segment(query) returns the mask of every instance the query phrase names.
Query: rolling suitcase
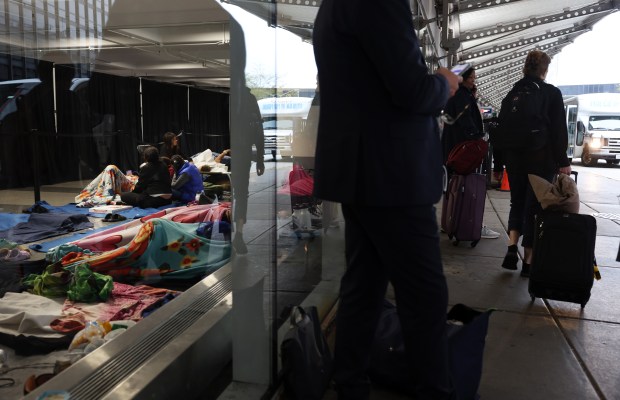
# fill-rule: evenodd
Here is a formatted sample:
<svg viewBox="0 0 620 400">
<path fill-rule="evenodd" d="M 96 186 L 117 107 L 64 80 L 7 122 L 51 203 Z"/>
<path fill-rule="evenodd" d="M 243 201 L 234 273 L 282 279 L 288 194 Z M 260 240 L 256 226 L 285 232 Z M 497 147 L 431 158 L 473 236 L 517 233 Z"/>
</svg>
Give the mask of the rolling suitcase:
<svg viewBox="0 0 620 400">
<path fill-rule="evenodd" d="M 442 207 L 442 228 L 448 235 L 450 239 L 455 238 L 454 245 L 458 245 L 460 241 L 471 241 L 471 247 L 475 247 L 480 240 L 486 193 L 486 179 L 485 175 L 475 173 L 465 175 L 454 175 L 450 178 Z"/>
<path fill-rule="evenodd" d="M 590 215 L 556 212 L 544 212 L 536 217 L 535 233 L 533 247 L 533 256 L 528 288 L 532 301 L 537 297 L 576 303 L 584 307 L 589 300 L 595 272 L 595 258 L 594 254 L 596 235 L 596 219 Z"/>
</svg>

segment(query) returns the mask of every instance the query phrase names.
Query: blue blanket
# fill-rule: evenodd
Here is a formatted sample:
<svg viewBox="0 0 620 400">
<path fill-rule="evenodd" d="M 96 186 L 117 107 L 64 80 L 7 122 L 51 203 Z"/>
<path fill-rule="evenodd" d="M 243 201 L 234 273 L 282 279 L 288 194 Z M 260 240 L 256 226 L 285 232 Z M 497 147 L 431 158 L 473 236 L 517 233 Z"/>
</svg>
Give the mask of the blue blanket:
<svg viewBox="0 0 620 400">
<path fill-rule="evenodd" d="M 39 252 L 47 253 L 51 249 L 60 245 L 64 244 L 81 239 L 86 236 L 98 232 L 103 231 L 112 227 L 117 224 L 110 224 L 110 225 L 102 227 L 95 229 L 89 229 L 74 233 L 75 234 L 64 236 L 59 238 L 28 246 L 32 250 Z"/>
<path fill-rule="evenodd" d="M 46 209 L 50 212 L 58 213 L 59 212 L 75 214 L 85 214 L 97 218 L 101 218 L 105 217 L 106 213 L 90 213 L 89 208 L 76 206 L 77 203 L 71 203 L 61 206 L 53 206 L 45 201 L 40 201 L 34 204 L 30 209 L 34 208 L 38 205 Z M 161 210 L 173 207 L 177 207 L 181 205 L 180 203 L 173 203 L 173 204 L 162 206 L 158 208 L 144 208 L 135 207 L 122 211 L 116 213 L 124 216 L 128 219 L 139 218 L 156 212 Z"/>
<path fill-rule="evenodd" d="M 20 223 L 28 221 L 30 215 L 26 214 L 4 213 L 0 213 L 0 231 L 9 229 Z"/>
<path fill-rule="evenodd" d="M 37 241 L 71 232 L 94 227 L 93 223 L 89 221 L 87 215 L 62 213 L 34 213 L 29 216 L 28 222 L 22 222 L 7 230 L 0 231 L 0 237 L 19 244 Z"/>
</svg>

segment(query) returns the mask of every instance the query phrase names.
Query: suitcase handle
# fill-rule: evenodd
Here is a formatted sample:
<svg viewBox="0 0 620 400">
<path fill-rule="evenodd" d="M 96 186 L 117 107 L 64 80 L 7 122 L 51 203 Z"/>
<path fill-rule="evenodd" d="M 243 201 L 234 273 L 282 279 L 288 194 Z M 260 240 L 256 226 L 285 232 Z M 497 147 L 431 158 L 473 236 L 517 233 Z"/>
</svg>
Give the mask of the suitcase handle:
<svg viewBox="0 0 620 400">
<path fill-rule="evenodd" d="M 575 184 L 576 182 L 577 184 L 578 175 L 578 171 L 571 171 L 571 173 L 569 174 L 574 175 Z"/>
</svg>

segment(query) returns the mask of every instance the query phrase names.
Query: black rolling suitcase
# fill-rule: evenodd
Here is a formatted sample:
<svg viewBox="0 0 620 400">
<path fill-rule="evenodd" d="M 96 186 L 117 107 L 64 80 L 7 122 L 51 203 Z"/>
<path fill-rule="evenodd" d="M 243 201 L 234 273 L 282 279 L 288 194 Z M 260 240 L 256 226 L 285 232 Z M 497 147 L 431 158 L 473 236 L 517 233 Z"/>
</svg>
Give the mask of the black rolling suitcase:
<svg viewBox="0 0 620 400">
<path fill-rule="evenodd" d="M 533 255 L 529 285 L 529 293 L 533 301 L 537 297 L 576 303 L 584 307 L 589 300 L 593 283 L 595 270 L 595 259 L 596 221 L 594 217 L 589 215 L 546 211 L 536 217 L 535 234 L 533 248 Z"/>
</svg>

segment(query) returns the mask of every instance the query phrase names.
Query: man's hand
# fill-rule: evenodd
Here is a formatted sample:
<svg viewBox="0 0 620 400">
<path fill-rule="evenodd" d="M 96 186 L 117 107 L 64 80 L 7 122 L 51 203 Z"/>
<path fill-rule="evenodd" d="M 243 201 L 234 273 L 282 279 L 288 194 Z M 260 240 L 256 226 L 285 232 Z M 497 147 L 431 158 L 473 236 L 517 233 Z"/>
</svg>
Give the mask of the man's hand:
<svg viewBox="0 0 620 400">
<path fill-rule="evenodd" d="M 560 167 L 558 171 L 559 173 L 563 173 L 567 175 L 570 175 L 571 173 L 571 167 L 570 165 L 565 167 Z"/>
<path fill-rule="evenodd" d="M 265 168 L 264 161 L 261 159 L 256 161 L 256 171 L 258 176 L 260 176 L 264 174 Z"/>
<path fill-rule="evenodd" d="M 459 83 L 462 82 L 462 77 L 453 73 L 448 69 L 444 67 L 441 67 L 436 70 L 436 74 L 444 76 L 448 82 L 450 90 L 450 96 L 453 96 L 458 88 Z"/>
</svg>

